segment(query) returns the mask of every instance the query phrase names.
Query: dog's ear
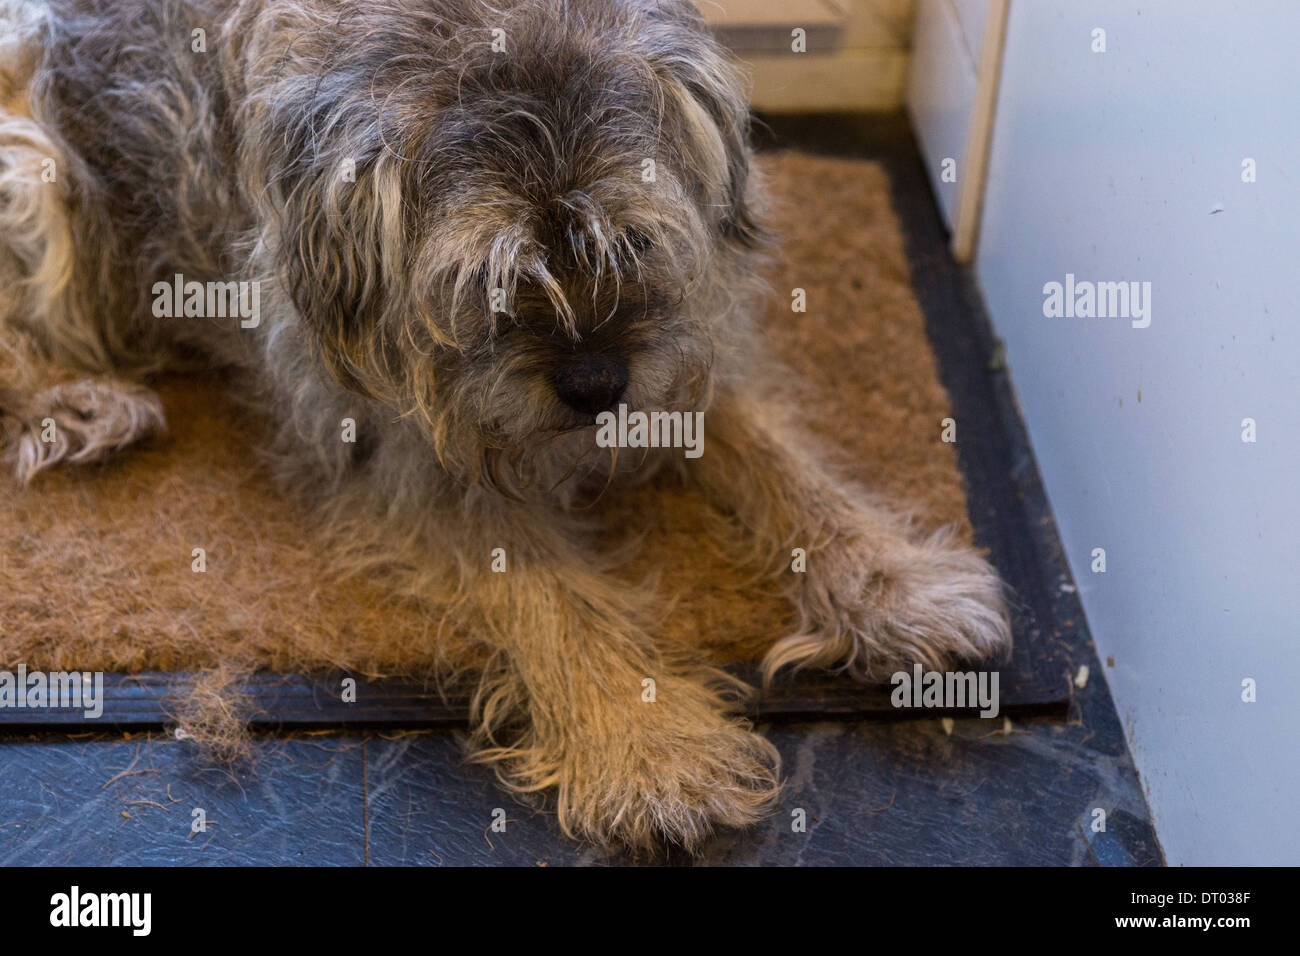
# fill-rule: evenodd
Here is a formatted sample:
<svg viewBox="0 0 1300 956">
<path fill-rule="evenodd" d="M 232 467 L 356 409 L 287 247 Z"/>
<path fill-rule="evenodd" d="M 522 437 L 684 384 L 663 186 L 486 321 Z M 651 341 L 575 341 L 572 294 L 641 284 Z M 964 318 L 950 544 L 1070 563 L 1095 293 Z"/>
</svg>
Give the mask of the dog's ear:
<svg viewBox="0 0 1300 956">
<path fill-rule="evenodd" d="M 750 194 L 752 156 L 748 143 L 748 116 L 737 117 L 729 104 L 707 88 L 687 85 L 686 95 L 680 105 L 680 116 L 685 127 L 687 148 L 691 150 L 696 168 L 703 171 L 711 192 L 722 195 L 726 211 L 718 223 L 724 238 L 736 241 L 749 248 L 760 245 L 764 232 L 753 211 Z"/>
<path fill-rule="evenodd" d="M 709 188 L 721 193 L 726 212 L 718 225 L 724 237 L 751 248 L 762 243 L 766 234 L 756 217 L 750 193 L 752 152 L 749 145 L 750 119 L 746 86 L 741 69 L 708 33 L 707 28 L 694 9 L 652 8 L 651 21 L 658 20 L 650 34 L 649 57 L 668 91 L 666 120 L 680 124 L 690 154 L 687 158 Z"/>
<path fill-rule="evenodd" d="M 305 173 L 286 191 L 281 210 L 280 256 L 288 287 L 304 323 L 312 332 L 320 357 L 330 372 L 345 388 L 382 400 L 388 397 L 394 377 L 392 341 L 394 331 L 386 318 L 404 286 L 403 266 L 408 235 L 400 163 L 382 152 L 375 158 L 361 161 L 344 158 Z"/>
</svg>

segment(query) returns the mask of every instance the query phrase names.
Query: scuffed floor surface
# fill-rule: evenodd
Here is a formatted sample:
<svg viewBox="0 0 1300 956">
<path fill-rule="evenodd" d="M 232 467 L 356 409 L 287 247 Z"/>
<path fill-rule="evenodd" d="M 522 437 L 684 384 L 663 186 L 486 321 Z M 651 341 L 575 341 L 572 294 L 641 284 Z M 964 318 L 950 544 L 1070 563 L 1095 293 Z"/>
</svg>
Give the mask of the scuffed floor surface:
<svg viewBox="0 0 1300 956">
<path fill-rule="evenodd" d="M 332 736 L 257 741 L 253 766 L 234 777 L 198 763 L 188 745 L 166 738 L 111 742 L 0 742 L 0 865 L 564 865 L 633 862 L 567 841 L 548 813 L 540 813 L 503 795 L 483 768 L 462 766 L 454 736 L 431 732 L 388 739 Z M 1033 720 L 1002 734 L 1002 721 L 956 720 L 949 736 L 938 720 L 850 725 L 822 722 L 767 729 L 782 755 L 787 781 L 780 808 L 769 821 L 747 832 L 719 835 L 695 863 L 733 865 L 1159 865 L 1160 856 L 1124 745 L 1113 746 L 1116 728 Z M 1094 807 L 1106 810 L 1106 832 L 1093 832 Z M 207 823 L 207 832 L 192 832 L 197 808 Z M 505 832 L 492 830 L 493 819 L 505 817 Z M 692 858 L 675 854 L 669 861 L 690 864 Z"/>
</svg>

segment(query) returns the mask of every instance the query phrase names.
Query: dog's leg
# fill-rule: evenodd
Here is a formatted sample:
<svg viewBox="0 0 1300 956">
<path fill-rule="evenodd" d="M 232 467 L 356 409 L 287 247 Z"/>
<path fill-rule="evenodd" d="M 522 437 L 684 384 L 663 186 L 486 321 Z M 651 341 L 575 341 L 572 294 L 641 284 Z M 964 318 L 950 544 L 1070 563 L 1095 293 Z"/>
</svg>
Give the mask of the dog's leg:
<svg viewBox="0 0 1300 956">
<path fill-rule="evenodd" d="M 61 462 L 86 463 L 102 459 L 165 426 L 160 400 L 150 389 L 105 375 L 112 365 L 98 325 L 72 294 L 74 270 L 74 232 L 68 201 L 69 164 L 53 139 L 29 113 L 26 90 L 37 55 L 39 10 L 35 7 L 7 11 L 0 23 L 11 34 L 0 48 L 0 458 L 24 484 L 40 471 Z M 99 374 L 75 381 L 74 368 Z"/>
<path fill-rule="evenodd" d="M 486 574 L 481 586 L 484 632 L 502 652 L 486 675 L 476 700 L 478 759 L 494 764 L 505 785 L 523 792 L 555 788 L 559 821 L 565 832 L 603 844 L 618 842 L 640 849 L 666 841 L 694 848 L 716 825 L 745 826 L 762 817 L 777 792 L 776 749 L 739 719 L 728 716 L 719 680 L 658 656 L 639 621 L 641 613 L 609 578 L 576 564 L 571 557 L 532 555 L 504 574 Z M 511 718 L 523 716 L 526 722 L 510 732 Z"/>
<path fill-rule="evenodd" d="M 998 658 L 1010 653 L 1011 635 L 1001 584 L 992 568 L 972 549 L 956 542 L 950 530 L 920 537 L 882 503 L 832 476 L 803 430 L 789 423 L 777 405 L 752 395 L 722 391 L 706 415 L 709 437 L 703 456 L 687 466 L 717 506 L 735 517 L 747 533 L 747 542 L 767 572 L 783 578 L 799 616 L 799 631 L 775 643 L 764 660 L 764 674 L 769 679 L 784 666 L 844 667 L 860 678 L 879 679 L 906 662 L 918 662 L 938 669 L 953 661 Z M 792 554 L 797 547 L 806 552 L 806 571 L 795 571 Z"/>
<path fill-rule="evenodd" d="M 649 636 L 652 592 L 620 583 L 596 565 L 557 515 L 520 505 L 480 503 L 478 516 L 468 520 L 466 510 L 439 512 L 424 539 L 424 567 L 410 585 L 427 596 L 451 591 L 449 625 L 490 647 L 492 655 L 473 701 L 473 759 L 491 765 L 506 788 L 519 793 L 553 792 L 560 825 L 567 834 L 599 844 L 651 849 L 666 842 L 693 848 L 717 826 L 746 826 L 762 817 L 776 796 L 778 756 L 773 746 L 728 711 L 734 692 L 720 675 L 658 653 Z M 504 571 L 491 570 L 495 547 L 503 548 Z M 429 561 L 430 550 L 450 563 Z"/>
</svg>

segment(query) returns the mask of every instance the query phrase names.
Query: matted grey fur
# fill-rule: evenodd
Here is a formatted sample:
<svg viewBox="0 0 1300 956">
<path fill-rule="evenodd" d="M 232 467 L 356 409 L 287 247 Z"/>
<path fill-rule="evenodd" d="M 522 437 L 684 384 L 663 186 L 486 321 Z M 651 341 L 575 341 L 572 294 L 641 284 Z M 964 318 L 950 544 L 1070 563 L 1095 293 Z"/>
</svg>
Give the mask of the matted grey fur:
<svg viewBox="0 0 1300 956">
<path fill-rule="evenodd" d="M 677 468 L 743 531 L 742 559 L 783 585 L 798 611 L 799 631 L 775 642 L 765 664 L 769 677 L 784 666 L 842 667 L 859 676 L 1006 653 L 1011 639 L 998 578 L 976 553 L 945 535 L 918 537 L 903 518 L 836 477 L 761 384 L 773 373 L 750 339 L 760 295 L 762 189 L 751 168 L 746 97 L 737 72 L 685 0 L 250 0 L 234 3 L 187 0 L 0 0 L 0 332 L 11 370 L 0 397 L 6 451 L 24 479 L 62 456 L 37 446 L 36 428 L 69 399 L 48 387 L 47 370 L 74 367 L 92 374 L 74 393 L 81 409 L 63 458 L 92 458 L 162 425 L 157 400 L 133 383 L 165 368 L 228 367 L 275 427 L 266 449 L 284 486 L 315 501 L 335 544 L 328 561 L 337 571 L 379 567 L 437 614 L 437 632 L 455 628 L 487 644 L 493 655 L 474 701 L 473 753 L 516 792 L 549 791 L 566 832 L 604 844 L 697 846 L 715 825 L 750 825 L 771 807 L 779 787 L 776 750 L 728 710 L 734 692 L 713 671 L 667 656 L 654 644 L 655 591 L 616 585 L 607 570 L 618 557 L 583 504 L 664 467 Z M 705 411 L 705 454 L 597 448 L 592 414 L 620 402 L 635 410 Z M 246 323 L 227 317 L 169 317 L 165 287 L 176 276 L 197 283 L 257 282 L 258 314 Z M 807 573 L 789 573 L 794 547 L 807 549 Z M 507 571 L 493 573 L 490 553 L 505 548 Z M 357 441 L 340 440 L 343 420 L 355 421 Z M 655 703 L 643 702 L 644 679 L 655 680 Z"/>
</svg>

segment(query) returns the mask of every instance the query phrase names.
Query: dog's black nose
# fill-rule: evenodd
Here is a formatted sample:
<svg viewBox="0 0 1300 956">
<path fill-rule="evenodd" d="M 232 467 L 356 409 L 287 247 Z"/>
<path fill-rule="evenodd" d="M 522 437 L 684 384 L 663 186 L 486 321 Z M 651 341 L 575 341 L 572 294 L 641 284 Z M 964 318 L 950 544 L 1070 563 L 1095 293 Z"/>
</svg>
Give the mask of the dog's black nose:
<svg viewBox="0 0 1300 956">
<path fill-rule="evenodd" d="M 626 363 L 614 356 L 598 355 L 579 358 L 554 375 L 552 381 L 555 392 L 564 403 L 577 411 L 593 415 L 611 408 L 623 394 L 628 382 L 628 371 Z"/>
</svg>

